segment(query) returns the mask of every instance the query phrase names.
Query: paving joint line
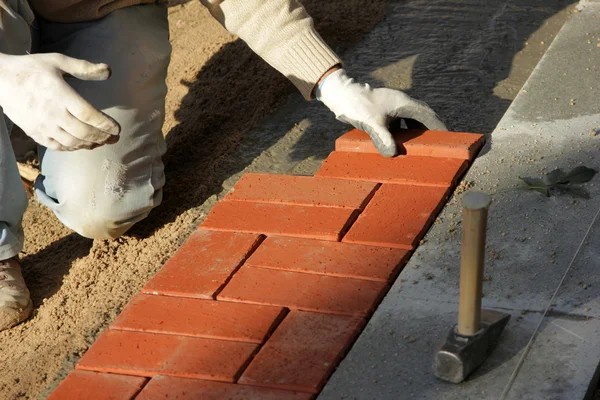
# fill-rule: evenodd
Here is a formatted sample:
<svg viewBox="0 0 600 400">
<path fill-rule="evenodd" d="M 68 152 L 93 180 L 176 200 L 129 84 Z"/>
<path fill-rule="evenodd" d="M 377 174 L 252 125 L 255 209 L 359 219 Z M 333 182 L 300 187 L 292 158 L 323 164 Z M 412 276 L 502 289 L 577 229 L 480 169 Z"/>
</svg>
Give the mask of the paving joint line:
<svg viewBox="0 0 600 400">
<path fill-rule="evenodd" d="M 212 300 L 217 301 L 217 296 L 220 294 L 233 278 L 234 275 L 244 266 L 247 261 L 257 250 L 267 238 L 267 235 L 263 234 L 259 234 L 259 237 L 250 249 L 235 268 L 234 268 L 230 274 L 225 280 L 221 286 L 212 294 Z"/>
<path fill-rule="evenodd" d="M 587 230 L 563 275 L 550 300 L 534 331 L 510 377 L 508 382 L 501 395 L 500 400 L 504 400 L 510 391 L 524 363 L 525 359 L 528 355 L 536 338 L 540 328 L 546 316 L 551 309 L 554 301 L 560 289 L 582 248 L 597 219 L 600 214 L 600 207 L 599 207 Z"/>
</svg>

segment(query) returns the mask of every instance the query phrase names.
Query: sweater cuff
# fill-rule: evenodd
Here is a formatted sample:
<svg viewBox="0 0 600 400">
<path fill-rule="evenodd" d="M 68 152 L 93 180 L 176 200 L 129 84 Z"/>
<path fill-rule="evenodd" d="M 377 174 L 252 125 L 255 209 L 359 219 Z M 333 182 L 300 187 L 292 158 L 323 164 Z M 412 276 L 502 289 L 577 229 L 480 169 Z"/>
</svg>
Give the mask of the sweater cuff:
<svg viewBox="0 0 600 400">
<path fill-rule="evenodd" d="M 319 79 L 332 67 L 342 63 L 341 59 L 337 56 L 314 29 L 308 29 L 296 42 L 281 59 L 282 65 L 281 70 L 286 71 L 286 76 L 298 89 L 307 101 L 312 99 L 312 92 Z"/>
</svg>

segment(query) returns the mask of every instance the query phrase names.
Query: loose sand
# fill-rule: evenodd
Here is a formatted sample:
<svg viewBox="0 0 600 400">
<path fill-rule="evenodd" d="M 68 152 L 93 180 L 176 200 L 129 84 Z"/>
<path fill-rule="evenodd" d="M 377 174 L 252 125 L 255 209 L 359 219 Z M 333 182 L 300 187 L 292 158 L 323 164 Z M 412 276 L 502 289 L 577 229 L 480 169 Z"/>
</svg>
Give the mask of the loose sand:
<svg viewBox="0 0 600 400">
<path fill-rule="evenodd" d="M 244 134 L 277 108 L 293 89 L 286 81 L 216 23 L 198 2 L 170 7 L 171 37 L 174 51 L 168 78 L 167 116 L 164 127 L 169 149 L 165 158 L 167 181 L 164 204 L 125 236 L 115 241 L 92 241 L 81 237 L 61 225 L 51 212 L 32 199 L 24 220 L 27 243 L 22 255 L 25 278 L 31 291 L 35 308 L 32 318 L 14 329 L 0 333 L 0 399 L 44 399 L 68 372 L 98 335 L 115 317 L 128 301 L 161 266 L 205 216 L 221 191 L 224 179 L 241 170 L 238 165 L 233 171 L 226 158 L 233 153 Z M 434 2 L 430 1 L 400 1 L 411 13 L 420 8 L 425 18 L 405 28 L 413 41 L 421 43 L 423 59 L 431 60 L 431 74 L 446 73 L 449 78 L 441 89 L 444 105 L 436 104 L 436 109 L 457 130 L 490 132 L 504 112 L 568 15 L 566 1 L 550 1 L 541 6 L 533 0 L 517 6 L 502 2 L 492 2 L 497 9 L 485 17 L 472 17 L 477 1 Z M 319 32 L 342 54 L 385 18 L 387 2 L 383 0 L 304 0 L 305 4 L 317 22 Z M 464 35 L 444 34 L 444 20 L 447 13 L 464 13 Z M 391 32 L 381 40 L 389 40 L 391 46 L 400 46 Z"/>
</svg>

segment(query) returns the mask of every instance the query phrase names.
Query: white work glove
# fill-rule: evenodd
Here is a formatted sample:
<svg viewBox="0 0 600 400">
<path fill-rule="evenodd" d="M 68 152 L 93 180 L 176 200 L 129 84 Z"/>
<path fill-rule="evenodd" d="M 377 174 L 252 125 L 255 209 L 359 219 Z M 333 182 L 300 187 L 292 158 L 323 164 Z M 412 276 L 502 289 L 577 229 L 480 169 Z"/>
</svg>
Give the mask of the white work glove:
<svg viewBox="0 0 600 400">
<path fill-rule="evenodd" d="M 419 123 L 432 130 L 446 130 L 446 126 L 428 105 L 412 98 L 401 91 L 384 88 L 373 89 L 367 84 L 361 84 L 348 77 L 342 68 L 325 77 L 316 91 L 317 99 L 324 103 L 335 115 L 338 120 L 352 125 L 360 130 L 368 133 L 378 151 L 385 157 L 392 157 L 397 154 L 397 146 L 389 130 L 390 124 L 395 120 L 403 119 L 409 124 Z"/>
<path fill-rule="evenodd" d="M 19 56 L 0 54 L 0 104 L 5 114 L 29 136 L 41 145 L 54 150 L 66 150 L 89 149 L 118 141 L 120 128 L 117 122 L 88 103 L 63 79 L 66 74 L 79 79 L 99 81 L 109 79 L 111 69 L 105 64 L 95 64 L 58 54 L 40 54 Z"/>
</svg>

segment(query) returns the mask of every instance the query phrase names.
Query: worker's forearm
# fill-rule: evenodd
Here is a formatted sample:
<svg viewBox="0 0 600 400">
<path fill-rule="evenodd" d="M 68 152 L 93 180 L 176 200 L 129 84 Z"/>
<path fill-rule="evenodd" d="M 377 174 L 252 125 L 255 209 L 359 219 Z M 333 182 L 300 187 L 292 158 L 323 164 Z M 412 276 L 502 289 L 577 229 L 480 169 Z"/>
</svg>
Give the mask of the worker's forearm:
<svg viewBox="0 0 600 400">
<path fill-rule="evenodd" d="M 312 19 L 301 4 L 296 0 L 201 0 L 211 13 L 226 29 L 237 35 L 249 45 L 251 49 L 264 59 L 268 63 L 288 78 L 301 92 L 305 98 L 309 99 L 313 94 L 315 86 L 321 77 L 333 67 L 340 64 L 341 60 L 327 45 L 315 30 Z"/>
</svg>

